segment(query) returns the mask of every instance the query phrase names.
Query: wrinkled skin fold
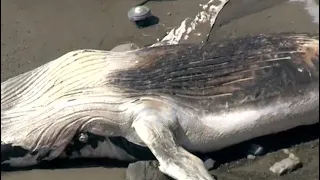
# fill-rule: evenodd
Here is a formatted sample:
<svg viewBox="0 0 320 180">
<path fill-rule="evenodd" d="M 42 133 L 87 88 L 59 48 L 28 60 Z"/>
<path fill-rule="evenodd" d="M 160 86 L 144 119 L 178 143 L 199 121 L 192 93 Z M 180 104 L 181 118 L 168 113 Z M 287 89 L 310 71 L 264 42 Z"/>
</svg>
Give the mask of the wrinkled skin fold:
<svg viewBox="0 0 320 180">
<path fill-rule="evenodd" d="M 319 37 L 306 34 L 271 34 L 252 36 L 206 44 L 196 44 L 153 47 L 127 52 L 114 52 L 94 50 L 79 50 L 68 53 L 33 70 L 9 79 L 1 84 L 1 164 L 18 167 L 33 165 L 58 158 L 94 158 L 107 157 L 127 161 L 140 160 L 130 149 L 132 147 L 149 149 L 159 162 L 161 171 L 178 180 L 212 180 L 213 178 L 205 168 L 201 160 L 191 153 L 196 152 L 210 152 L 257 137 L 290 129 L 299 126 L 314 124 L 318 122 L 319 106 Z M 128 142 L 125 146 L 119 140 Z M 81 135 L 81 140 L 76 139 Z"/>
</svg>

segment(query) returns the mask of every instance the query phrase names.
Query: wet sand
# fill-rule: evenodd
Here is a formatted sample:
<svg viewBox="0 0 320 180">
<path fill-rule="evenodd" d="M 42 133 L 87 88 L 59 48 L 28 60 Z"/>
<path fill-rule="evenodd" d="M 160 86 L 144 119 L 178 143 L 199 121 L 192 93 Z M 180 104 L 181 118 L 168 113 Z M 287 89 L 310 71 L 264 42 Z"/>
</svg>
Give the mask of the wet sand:
<svg viewBox="0 0 320 180">
<path fill-rule="evenodd" d="M 193 17 L 198 11 L 200 3 L 193 0 L 177 0 L 151 1 L 147 3 L 153 13 L 160 20 L 158 24 L 144 29 L 139 29 L 127 20 L 127 10 L 140 1 L 136 0 L 116 0 L 105 1 L 99 0 L 95 1 L 75 0 L 62 1 L 36 0 L 25 1 L 21 0 L 1 0 L 1 81 L 18 74 L 32 69 L 62 55 L 71 50 L 83 48 L 111 50 L 115 45 L 132 42 L 141 46 L 145 46 L 155 43 L 158 38 L 162 38 L 172 27 L 177 26 L 187 17 Z M 306 179 L 311 180 L 319 179 L 319 145 L 318 136 L 314 126 L 290 134 L 268 137 L 269 141 L 264 139 L 258 141 L 261 145 L 268 141 L 265 146 L 269 149 L 269 153 L 253 161 L 245 159 L 243 153 L 237 156 L 240 148 L 236 147 L 223 151 L 221 155 L 215 155 L 222 165 L 217 169 L 211 171 L 221 179 L 230 180 L 255 179 L 277 179 L 281 180 L 292 179 Z M 215 26 L 210 34 L 209 41 L 213 41 L 224 38 L 236 37 L 267 32 L 300 32 L 319 33 L 318 24 L 312 22 L 313 18 L 308 13 L 303 2 L 289 2 L 285 0 L 270 0 L 266 1 L 252 0 L 231 0 L 218 16 Z M 65 161 L 56 168 L 9 172 L 1 172 L 1 177 L 5 180 L 67 179 L 74 180 L 78 179 L 105 180 L 125 180 L 125 168 L 94 167 L 80 168 L 71 167 L 63 168 Z M 271 164 L 285 157 L 282 148 L 289 148 L 302 160 L 304 167 L 288 175 L 279 177 L 271 174 L 268 169 Z M 281 139 L 282 141 L 276 142 L 270 140 Z"/>
</svg>

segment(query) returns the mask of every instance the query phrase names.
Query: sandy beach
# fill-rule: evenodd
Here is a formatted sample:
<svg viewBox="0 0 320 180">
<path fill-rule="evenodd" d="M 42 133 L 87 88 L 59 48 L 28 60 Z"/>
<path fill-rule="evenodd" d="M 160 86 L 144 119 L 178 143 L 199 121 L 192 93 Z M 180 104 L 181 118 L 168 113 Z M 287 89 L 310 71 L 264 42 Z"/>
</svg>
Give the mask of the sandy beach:
<svg viewBox="0 0 320 180">
<path fill-rule="evenodd" d="M 109 50 L 120 44 L 132 42 L 142 47 L 156 43 L 158 39 L 162 39 L 173 27 L 179 27 L 182 21 L 188 17 L 193 18 L 200 10 L 199 4 L 208 2 L 208 0 L 152 0 L 145 4 L 151 8 L 152 13 L 160 20 L 155 25 L 140 29 L 127 19 L 127 12 L 130 8 L 139 3 L 139 0 L 111 0 L 107 1 L 97 0 L 93 1 L 79 0 L 58 0 L 54 1 L 44 0 L 1 0 L 1 82 L 9 78 L 32 69 L 58 57 L 69 51 L 83 48 Z M 317 131 L 318 125 L 302 128 L 280 134 L 257 139 L 253 141 L 264 146 L 268 150 L 267 154 L 252 160 L 247 160 L 244 151 L 246 143 L 209 155 L 220 163 L 217 169 L 212 170 L 212 173 L 222 180 L 256 180 L 260 179 L 283 180 L 314 180 L 319 179 L 319 139 Z M 266 1 L 252 0 L 231 0 L 228 4 L 224 7 L 218 17 L 212 30 L 204 28 L 202 37 L 209 33 L 208 41 L 245 36 L 251 34 L 282 32 L 298 32 L 319 34 L 318 20 L 319 12 L 312 9 L 320 1 L 308 0 L 270 0 Z M 28 171 L 1 172 L 1 177 L 5 180 L 49 180 L 60 179 L 77 180 L 81 179 L 100 180 L 125 180 L 125 168 L 122 164 L 117 167 L 107 167 L 99 163 L 92 167 L 77 167 L 61 164 L 57 168 L 26 170 Z M 273 175 L 268 168 L 275 162 L 285 158 L 282 148 L 287 148 L 298 156 L 303 163 L 303 167 L 293 172 L 283 176 Z"/>
</svg>

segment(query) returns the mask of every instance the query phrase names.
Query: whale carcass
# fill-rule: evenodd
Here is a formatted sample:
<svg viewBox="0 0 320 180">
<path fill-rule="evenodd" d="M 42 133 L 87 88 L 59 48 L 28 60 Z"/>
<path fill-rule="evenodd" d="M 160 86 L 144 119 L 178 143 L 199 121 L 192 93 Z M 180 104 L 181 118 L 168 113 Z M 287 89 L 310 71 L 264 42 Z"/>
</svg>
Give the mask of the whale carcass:
<svg viewBox="0 0 320 180">
<path fill-rule="evenodd" d="M 33 70 L 11 78 L 1 83 L 1 164 L 13 167 L 29 166 L 59 158 L 97 158 L 106 157 L 126 161 L 135 161 L 144 157 L 137 152 L 147 149 L 151 151 L 160 164 L 159 169 L 166 174 L 178 180 L 209 180 L 213 179 L 204 166 L 202 161 L 192 153 L 203 153 L 218 150 L 253 138 L 286 130 L 299 126 L 314 124 L 318 122 L 319 106 L 319 37 L 306 34 L 281 34 L 258 35 L 203 44 L 172 45 L 146 48 L 125 52 L 116 52 L 85 49 L 70 52 Z"/>
</svg>

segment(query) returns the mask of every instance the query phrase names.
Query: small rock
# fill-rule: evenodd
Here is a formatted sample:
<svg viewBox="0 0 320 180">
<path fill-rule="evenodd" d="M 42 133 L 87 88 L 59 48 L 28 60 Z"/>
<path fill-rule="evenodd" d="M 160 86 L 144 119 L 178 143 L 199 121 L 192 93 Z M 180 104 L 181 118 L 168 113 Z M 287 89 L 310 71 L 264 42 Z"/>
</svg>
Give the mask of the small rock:
<svg viewBox="0 0 320 180">
<path fill-rule="evenodd" d="M 261 146 L 257 144 L 251 144 L 250 149 L 249 147 L 248 153 L 253 155 L 256 156 L 262 155 L 264 152 L 264 148 Z"/>
<path fill-rule="evenodd" d="M 170 16 L 171 16 L 171 12 L 168 12 L 167 15 Z"/>
<path fill-rule="evenodd" d="M 215 163 L 215 161 L 213 159 L 209 158 L 205 160 L 204 163 L 205 167 L 209 170 L 213 168 Z"/>
<path fill-rule="evenodd" d="M 288 172 L 291 172 L 303 166 L 299 158 L 292 153 L 290 153 L 288 158 L 286 158 L 278 162 L 277 162 L 268 169 L 271 171 L 279 175 L 282 175 Z"/>
<path fill-rule="evenodd" d="M 171 180 L 173 179 L 169 177 L 160 171 L 158 167 L 159 165 L 157 161 L 140 161 L 133 163 L 129 164 L 129 165 L 126 171 L 126 180 Z"/>
<path fill-rule="evenodd" d="M 247 157 L 247 159 L 253 160 L 257 157 L 251 154 L 248 154 Z"/>
</svg>

